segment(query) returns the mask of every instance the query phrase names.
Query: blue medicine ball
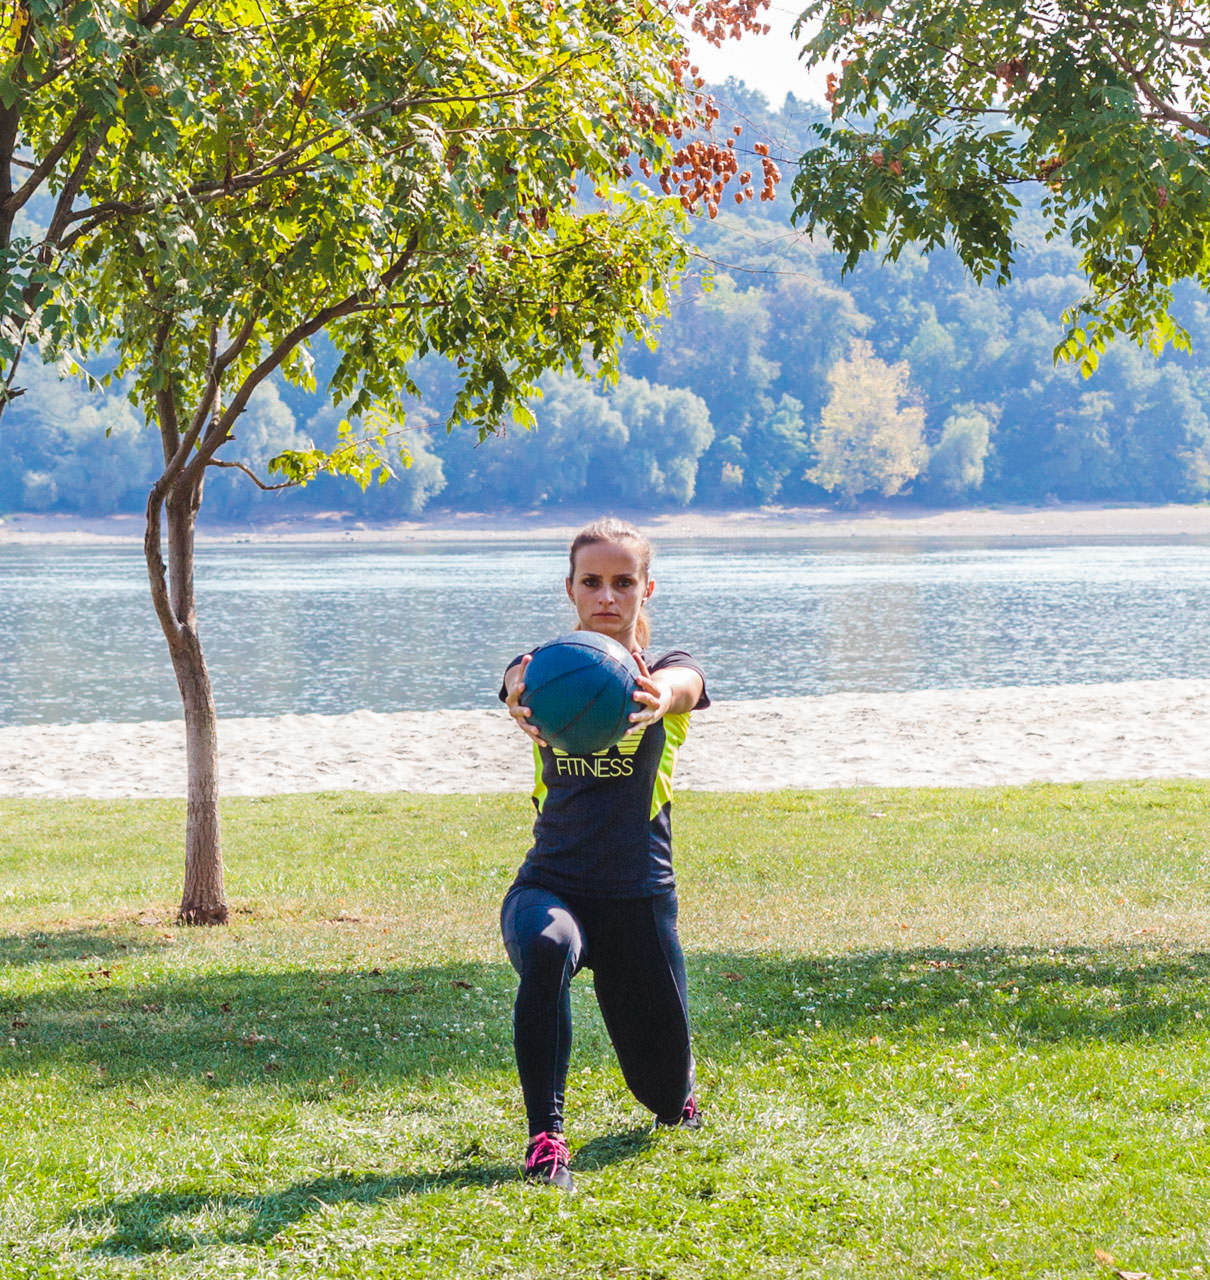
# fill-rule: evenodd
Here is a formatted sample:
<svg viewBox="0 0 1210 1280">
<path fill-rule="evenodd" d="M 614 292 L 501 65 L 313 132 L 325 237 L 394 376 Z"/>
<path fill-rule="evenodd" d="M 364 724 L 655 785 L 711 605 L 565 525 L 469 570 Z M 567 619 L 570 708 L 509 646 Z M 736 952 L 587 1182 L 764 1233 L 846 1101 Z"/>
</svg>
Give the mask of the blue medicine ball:
<svg viewBox="0 0 1210 1280">
<path fill-rule="evenodd" d="M 589 755 L 606 749 L 622 737 L 629 726 L 629 715 L 642 707 L 634 699 L 639 671 L 633 656 L 618 641 L 598 633 L 583 631 L 563 635 L 535 650 L 525 676 L 525 689 L 520 702 L 531 709 L 530 721 L 550 745 L 573 756 Z"/>
</svg>

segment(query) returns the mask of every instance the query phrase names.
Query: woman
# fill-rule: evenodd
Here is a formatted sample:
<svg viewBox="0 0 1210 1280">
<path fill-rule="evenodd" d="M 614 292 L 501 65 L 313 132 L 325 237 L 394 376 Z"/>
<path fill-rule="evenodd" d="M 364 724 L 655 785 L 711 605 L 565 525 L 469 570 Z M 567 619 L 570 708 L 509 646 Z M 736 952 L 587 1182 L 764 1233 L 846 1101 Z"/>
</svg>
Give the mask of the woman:
<svg viewBox="0 0 1210 1280">
<path fill-rule="evenodd" d="M 637 528 L 606 518 L 584 528 L 572 542 L 566 590 L 577 614 L 577 628 L 612 636 L 634 654 L 639 670 L 636 712 L 626 736 L 606 753 L 618 759 L 617 770 L 560 770 L 559 755 L 541 737 L 521 702 L 529 655 L 516 659 L 507 669 L 500 695 L 519 726 L 533 741 L 536 767 L 534 843 L 505 899 L 500 917 L 505 944 L 520 981 L 514 1012 L 514 1041 L 529 1127 L 524 1176 L 571 1191 L 573 1184 L 563 1126 L 563 1100 L 571 1047 L 570 980 L 581 967 L 592 968 L 597 1000 L 629 1088 L 662 1124 L 698 1127 L 683 956 L 677 934 L 677 904 L 671 858 L 671 774 L 693 710 L 709 706 L 702 670 L 688 654 L 674 649 L 654 657 L 646 648 L 650 629 L 642 608 L 655 587 L 650 575 L 651 546 Z"/>
</svg>

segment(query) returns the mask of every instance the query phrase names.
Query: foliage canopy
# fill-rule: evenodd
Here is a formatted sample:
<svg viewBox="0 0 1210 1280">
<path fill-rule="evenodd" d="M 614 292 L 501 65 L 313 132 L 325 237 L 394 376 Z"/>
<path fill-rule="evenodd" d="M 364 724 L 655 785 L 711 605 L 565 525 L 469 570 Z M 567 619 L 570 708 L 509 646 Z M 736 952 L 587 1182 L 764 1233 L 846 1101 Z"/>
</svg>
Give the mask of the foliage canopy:
<svg viewBox="0 0 1210 1280">
<path fill-rule="evenodd" d="M 828 79 L 833 118 L 815 129 L 819 140 L 802 156 L 793 188 L 797 218 L 809 229 L 824 229 L 851 267 L 861 255 L 879 246 L 893 258 L 914 241 L 930 251 L 951 243 L 974 276 L 1003 282 L 1012 273 L 1020 189 L 1038 184 L 1051 236 L 1068 238 L 1080 252 L 1089 291 L 1063 314 L 1068 333 L 1057 351 L 1091 372 L 1107 343 L 1119 332 L 1160 352 L 1168 343 L 1187 348 L 1188 335 L 1172 316 L 1173 286 L 1183 279 L 1210 286 L 1210 16 L 1203 5 L 1170 0 L 1000 0 L 972 5 L 958 0 L 901 0 L 858 4 L 814 0 L 800 26 L 819 25 L 805 52 L 810 62 L 836 61 L 843 69 Z"/>
<path fill-rule="evenodd" d="M 597 360 L 607 367 L 623 332 L 642 336 L 680 259 L 674 200 L 634 198 L 621 155 L 662 167 L 670 154 L 670 136 L 651 124 L 683 113 L 675 28 L 610 2 L 565 8 L 536 0 L 388 5 L 163 1 L 157 5 L 28 0 L 9 28 L 1 100 L 10 147 L 0 158 L 34 167 L 5 191 L 5 327 L 0 363 L 11 368 L 20 345 L 31 338 L 53 354 L 115 349 L 114 375 L 131 374 L 138 402 L 161 423 L 167 399 L 209 416 L 219 383 L 233 388 L 200 450 L 212 456 L 271 367 L 304 386 L 311 376 L 306 343 L 325 328 L 341 354 L 331 393 L 354 411 L 393 402 L 412 361 L 434 350 L 455 356 L 463 377 L 455 416 L 491 426 L 522 403 L 541 370 Z M 15 235 L 12 220 L 43 183 L 54 196 L 49 226 Z M 599 198 L 577 198 L 577 177 L 586 173 Z"/>
</svg>

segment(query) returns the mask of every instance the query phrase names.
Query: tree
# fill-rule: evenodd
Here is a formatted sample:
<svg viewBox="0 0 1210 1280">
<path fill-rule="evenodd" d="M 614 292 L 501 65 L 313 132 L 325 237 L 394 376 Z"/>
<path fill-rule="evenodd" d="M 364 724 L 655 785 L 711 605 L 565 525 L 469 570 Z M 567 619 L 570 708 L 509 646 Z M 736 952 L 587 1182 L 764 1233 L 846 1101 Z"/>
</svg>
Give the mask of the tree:
<svg viewBox="0 0 1210 1280">
<path fill-rule="evenodd" d="M 828 379 L 831 394 L 821 414 L 820 429 L 813 440 L 817 462 L 807 473 L 807 479 L 838 495 L 850 506 L 859 494 L 875 490 L 888 497 L 900 492 L 919 472 L 928 454 L 923 439 L 924 411 L 920 406 L 906 402 L 908 373 L 906 361 L 891 366 L 875 357 L 871 343 L 859 339 L 852 343 L 849 355 L 830 371 Z"/>
<path fill-rule="evenodd" d="M 653 353 L 634 353 L 627 371 L 665 385 L 691 387 L 707 404 L 713 424 L 717 430 L 740 430 L 750 418 L 753 398 L 768 392 L 779 372 L 778 365 L 765 354 L 770 323 L 766 300 L 759 289 L 742 289 L 727 275 L 720 272 L 714 277 L 710 290 L 697 292 L 676 309 L 668 322 L 662 327 L 660 345 Z"/>
<path fill-rule="evenodd" d="M 944 422 L 940 438 L 928 453 L 928 479 L 950 497 L 973 493 L 983 485 L 985 461 L 990 445 L 990 439 L 998 412 L 992 407 L 969 404 L 957 406 Z"/>
<path fill-rule="evenodd" d="M 842 0 L 813 0 L 799 24 L 820 26 L 805 48 L 809 62 L 836 61 L 843 70 L 828 77 L 832 120 L 816 127 L 818 142 L 802 156 L 793 188 L 796 220 L 827 232 L 849 266 L 877 247 L 893 259 L 911 242 L 932 251 L 951 243 L 974 276 L 1004 282 L 1013 270 L 1021 190 L 1037 189 L 1050 236 L 1069 240 L 1079 250 L 1088 291 L 1063 313 L 1068 332 L 1056 354 L 1078 360 L 1087 375 L 1117 332 L 1160 352 L 1168 343 L 1187 349 L 1189 337 L 1173 316 L 1173 287 L 1182 279 L 1210 286 L 1210 48 L 1204 6 L 1145 0 L 1005 0 L 993 5 L 931 0 L 853 5 Z"/>
<path fill-rule="evenodd" d="M 708 501 L 732 501 L 744 491 L 746 440 L 750 425 L 771 409 L 767 393 L 779 374 L 779 365 L 766 354 L 770 320 L 766 299 L 758 288 L 742 289 L 722 271 L 714 277 L 711 289 L 694 295 L 677 308 L 662 329 L 659 348 L 652 353 L 635 352 L 628 361 L 628 371 L 655 383 L 688 388 L 705 401 L 714 433 L 714 443 L 702 459 L 695 476 L 695 489 Z M 739 442 L 738 455 L 730 442 Z"/>
<path fill-rule="evenodd" d="M 624 453 L 614 460 L 614 467 L 602 467 L 602 476 L 622 502 L 644 505 L 688 505 L 694 496 L 699 460 L 712 441 L 714 433 L 706 403 L 692 391 L 661 386 L 622 375 L 609 400 L 625 426 L 628 444 Z"/>
<path fill-rule="evenodd" d="M 327 390 L 349 415 L 371 422 L 367 439 L 347 427 L 335 449 L 292 449 L 272 460 L 282 484 L 303 483 L 325 470 L 381 478 L 400 391 L 415 391 L 410 370 L 430 352 L 453 359 L 460 379 L 450 418 L 489 432 L 511 415 L 526 418 L 525 401 L 545 368 L 613 371 L 623 335 L 645 339 L 685 258 L 678 224 L 682 208 L 714 208 L 739 166 L 726 144 L 679 138 L 718 114 L 695 84 L 672 13 L 608 0 L 567 8 L 541 0 L 506 0 L 488 9 L 464 0 L 424 0 L 389 6 L 362 0 L 5 0 L 0 28 L 0 404 L 21 392 L 14 379 L 27 344 L 77 373 L 86 354 L 112 353 L 109 377 L 128 379 L 131 396 L 157 429 L 162 459 L 146 505 L 145 551 L 153 601 L 183 698 L 188 762 L 184 922 L 226 920 L 218 802 L 216 714 L 194 600 L 194 530 L 208 470 L 230 467 L 269 487 L 234 450 L 252 394 L 277 372 L 299 386 L 311 383 L 310 341 L 326 332 L 340 356 Z M 696 24 L 755 25 L 756 4 L 716 2 L 715 11 L 681 9 Z M 665 199 L 632 182 L 632 164 L 673 194 Z M 31 232 L 19 219 L 45 200 L 45 223 Z"/>
<path fill-rule="evenodd" d="M 0 505 L 36 509 L 41 499 L 58 508 L 92 514 L 140 510 L 157 469 L 148 454 L 143 420 L 117 389 L 106 395 L 88 394 L 78 383 L 61 381 L 52 369 L 35 363 L 27 367 L 28 394 L 17 405 L 22 408 L 31 402 L 37 405 L 37 415 L 15 413 L 5 421 L 4 467 L 0 468 Z M 26 473 L 49 475 L 51 481 L 41 487 L 40 496 L 23 482 Z"/>
<path fill-rule="evenodd" d="M 591 501 L 619 502 L 633 506 L 687 505 L 693 495 L 698 459 L 713 438 L 706 404 L 692 392 L 650 384 L 623 374 L 613 387 L 601 388 L 569 375 L 551 374 L 542 378 L 542 396 L 533 406 L 536 422 L 533 431 L 511 432 L 488 447 L 472 448 L 468 438 L 455 435 L 435 444 L 451 480 L 445 495 L 458 503 L 488 506 L 501 503 L 525 506 Z"/>
<path fill-rule="evenodd" d="M 542 396 L 532 407 L 537 422 L 531 431 L 510 431 L 487 447 L 474 448 L 466 436 L 451 435 L 438 445 L 454 498 L 484 507 L 505 504 L 529 507 L 581 500 L 587 492 L 591 477 L 606 475 L 626 449 L 628 429 L 610 399 L 579 378 L 552 373 L 541 379 Z"/>
<path fill-rule="evenodd" d="M 803 404 L 793 396 L 785 394 L 775 403 L 765 397 L 760 416 L 749 426 L 745 436 L 744 488 L 759 505 L 772 503 L 780 494 L 786 480 L 792 475 L 800 475 L 810 452 L 806 427 L 802 414 Z"/>
</svg>

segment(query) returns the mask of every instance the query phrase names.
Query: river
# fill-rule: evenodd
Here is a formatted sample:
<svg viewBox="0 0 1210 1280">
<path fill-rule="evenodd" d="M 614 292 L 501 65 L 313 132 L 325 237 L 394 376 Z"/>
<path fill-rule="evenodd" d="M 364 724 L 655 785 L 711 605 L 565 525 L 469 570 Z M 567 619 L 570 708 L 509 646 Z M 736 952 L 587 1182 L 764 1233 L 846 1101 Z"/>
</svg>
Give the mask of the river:
<svg viewBox="0 0 1210 1280">
<path fill-rule="evenodd" d="M 717 540 L 660 544 L 652 609 L 655 646 L 686 647 L 702 660 L 715 699 L 828 693 L 1210 677 L 1210 538 L 1120 540 L 835 542 Z M 202 546 L 197 563 L 199 616 L 221 716 L 484 707 L 492 705 L 501 669 L 514 653 L 569 628 L 571 613 L 561 589 L 566 567 L 561 546 L 500 543 L 486 548 L 449 544 L 295 546 L 243 544 Z M 179 702 L 164 643 L 152 612 L 140 547 L 0 546 L 0 725 L 179 718 Z"/>
</svg>

